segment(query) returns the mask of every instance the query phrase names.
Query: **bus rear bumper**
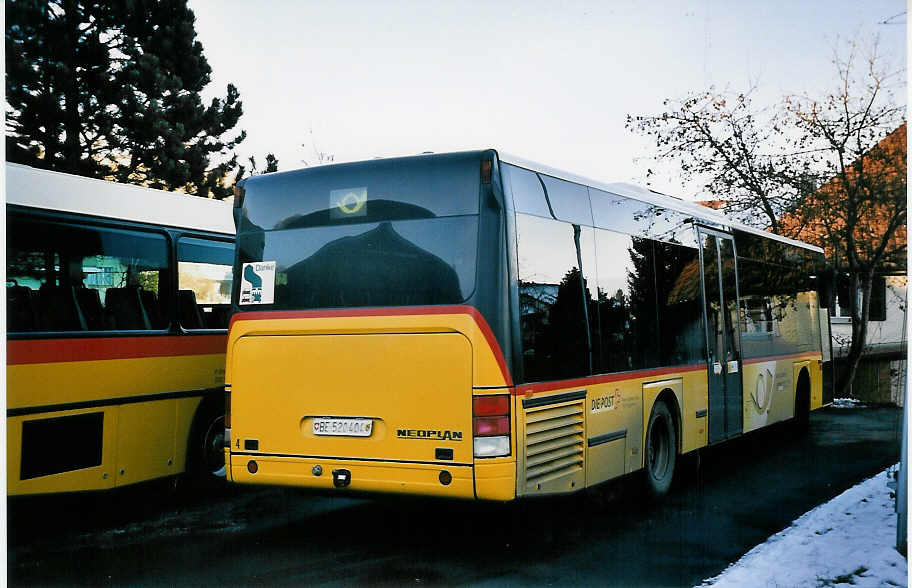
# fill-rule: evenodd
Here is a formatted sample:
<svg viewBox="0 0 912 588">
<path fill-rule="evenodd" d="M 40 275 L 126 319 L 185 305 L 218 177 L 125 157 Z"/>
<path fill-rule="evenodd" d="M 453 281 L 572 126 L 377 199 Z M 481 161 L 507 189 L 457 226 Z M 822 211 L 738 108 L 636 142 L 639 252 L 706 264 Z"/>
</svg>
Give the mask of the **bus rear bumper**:
<svg viewBox="0 0 912 588">
<path fill-rule="evenodd" d="M 276 456 L 231 453 L 230 458 L 230 480 L 236 483 L 291 486 L 327 491 L 366 493 L 396 493 L 470 499 L 475 498 L 475 494 L 472 465 L 440 464 L 382 461 L 373 461 Z"/>
</svg>

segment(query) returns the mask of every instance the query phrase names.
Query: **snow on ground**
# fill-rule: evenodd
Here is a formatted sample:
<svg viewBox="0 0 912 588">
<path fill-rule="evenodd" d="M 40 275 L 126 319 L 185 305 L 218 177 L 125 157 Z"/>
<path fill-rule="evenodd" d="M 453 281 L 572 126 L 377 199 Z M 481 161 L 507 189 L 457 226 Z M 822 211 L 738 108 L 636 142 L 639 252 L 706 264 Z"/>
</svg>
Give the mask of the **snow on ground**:
<svg viewBox="0 0 912 588">
<path fill-rule="evenodd" d="M 907 586 L 907 560 L 895 549 L 897 520 L 891 490 L 887 485 L 888 475 L 892 478 L 895 466 L 863 482 L 802 516 L 785 529 L 750 551 L 718 576 L 704 581 L 703 586 L 723 587 L 760 586 Z"/>
<path fill-rule="evenodd" d="M 851 408 L 864 405 L 864 402 L 851 398 L 835 398 L 832 405 L 835 408 Z"/>
</svg>

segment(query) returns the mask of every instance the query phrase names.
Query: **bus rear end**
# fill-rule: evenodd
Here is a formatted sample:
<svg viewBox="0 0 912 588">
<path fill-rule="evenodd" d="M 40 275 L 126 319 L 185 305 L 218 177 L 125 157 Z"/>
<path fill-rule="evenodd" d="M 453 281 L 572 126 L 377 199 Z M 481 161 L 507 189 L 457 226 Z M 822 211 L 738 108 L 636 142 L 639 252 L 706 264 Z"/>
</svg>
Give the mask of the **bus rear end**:
<svg viewBox="0 0 912 588">
<path fill-rule="evenodd" d="M 499 349 L 508 336 L 505 321 L 486 319 L 503 315 L 505 261 L 502 200 L 492 169 L 496 164 L 493 151 L 359 162 L 248 179 L 237 202 L 238 244 L 236 311 L 229 334 L 227 374 L 230 480 L 242 483 L 289 485 L 338 492 L 386 492 L 503 500 L 515 497 L 514 414 L 508 365 Z"/>
</svg>

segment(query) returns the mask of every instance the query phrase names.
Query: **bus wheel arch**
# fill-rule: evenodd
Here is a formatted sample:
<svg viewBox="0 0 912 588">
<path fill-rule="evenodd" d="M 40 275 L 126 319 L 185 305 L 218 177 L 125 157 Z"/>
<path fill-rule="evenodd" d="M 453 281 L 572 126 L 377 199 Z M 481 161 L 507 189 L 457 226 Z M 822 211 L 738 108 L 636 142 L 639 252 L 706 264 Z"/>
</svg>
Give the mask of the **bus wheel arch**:
<svg viewBox="0 0 912 588">
<path fill-rule="evenodd" d="M 224 425 L 225 409 L 223 400 L 218 395 L 203 399 L 196 411 L 193 421 L 188 441 L 186 474 L 190 479 L 203 484 L 213 484 L 225 478 L 224 444 Z"/>
<path fill-rule="evenodd" d="M 664 496 L 670 489 L 676 465 L 680 444 L 680 416 L 675 395 L 670 389 L 665 389 L 659 395 L 653 405 L 648 419 L 644 445 L 644 466 L 647 489 L 652 497 L 657 498 Z"/>
</svg>

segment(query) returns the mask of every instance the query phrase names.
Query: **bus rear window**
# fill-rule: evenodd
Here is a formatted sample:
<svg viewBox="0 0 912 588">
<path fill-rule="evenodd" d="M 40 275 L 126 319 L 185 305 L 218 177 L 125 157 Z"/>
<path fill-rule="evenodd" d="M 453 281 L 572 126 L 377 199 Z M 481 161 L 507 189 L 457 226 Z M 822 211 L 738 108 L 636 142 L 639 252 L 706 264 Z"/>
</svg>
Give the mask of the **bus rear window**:
<svg viewBox="0 0 912 588">
<path fill-rule="evenodd" d="M 253 230 L 280 230 L 332 225 L 478 214 L 479 207 L 480 179 L 480 156 L 476 153 L 417 158 L 371 161 L 312 168 L 290 172 L 252 177 L 244 183 L 243 222 L 239 232 Z"/>
<path fill-rule="evenodd" d="M 421 219 L 339 226 L 316 227 L 246 234 L 239 237 L 239 258 L 242 263 L 266 261 L 275 263 L 274 281 L 263 286 L 269 292 L 263 302 L 271 309 L 306 309 L 347 307 L 452 304 L 464 302 L 474 291 L 477 242 L 477 215 L 457 217 Z M 241 295 L 240 305 L 246 306 L 245 299 Z"/>
</svg>

